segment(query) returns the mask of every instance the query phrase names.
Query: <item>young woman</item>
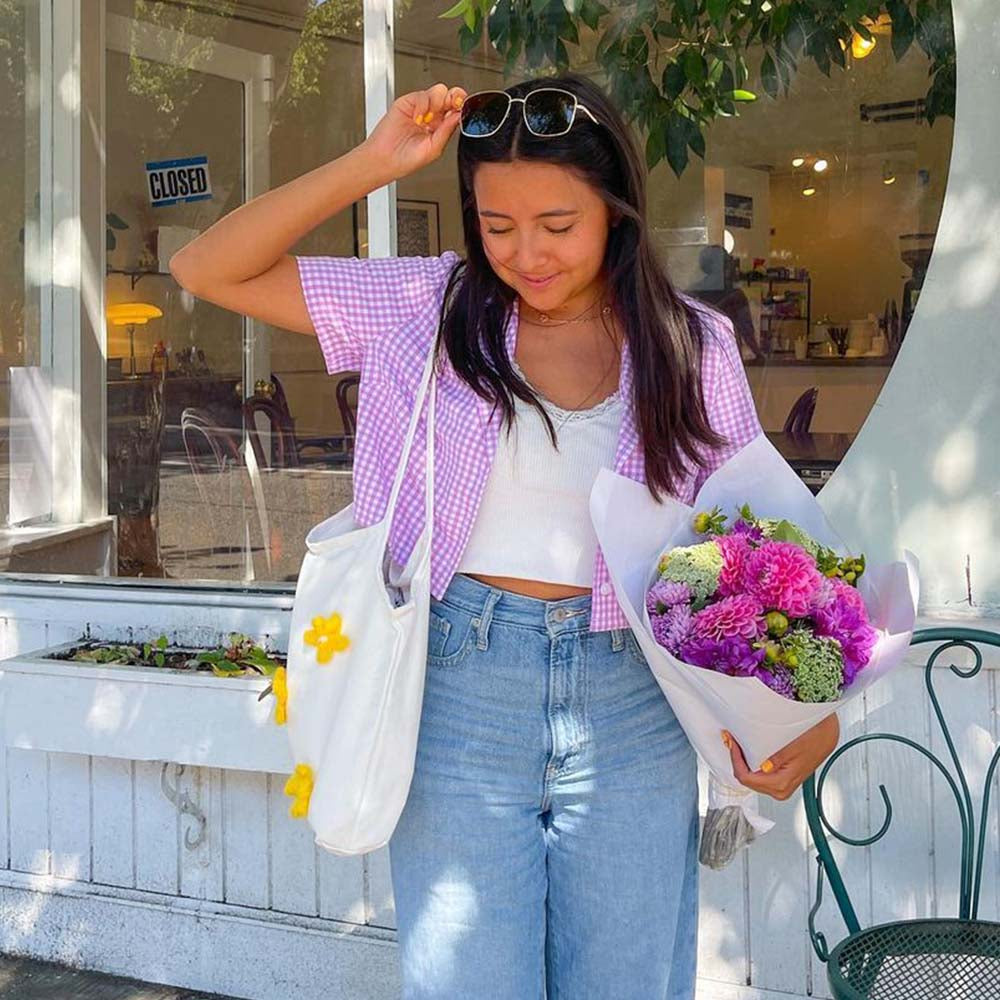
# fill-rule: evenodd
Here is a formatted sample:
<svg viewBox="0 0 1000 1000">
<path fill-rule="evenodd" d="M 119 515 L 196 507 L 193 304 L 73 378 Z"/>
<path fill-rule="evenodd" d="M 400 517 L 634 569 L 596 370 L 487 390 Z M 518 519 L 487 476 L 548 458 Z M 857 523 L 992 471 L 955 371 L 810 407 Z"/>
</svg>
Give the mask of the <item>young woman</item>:
<svg viewBox="0 0 1000 1000">
<path fill-rule="evenodd" d="M 602 465 L 688 503 L 709 473 L 760 431 L 730 321 L 675 291 L 651 248 L 645 213 L 645 171 L 629 131 L 607 96 L 583 77 L 564 76 L 473 95 L 441 84 L 400 97 L 361 146 L 228 214 L 174 257 L 170 267 L 177 281 L 201 298 L 279 326 L 318 336 L 329 372 L 361 371 L 354 479 L 356 518 L 369 524 L 383 515 L 425 357 L 438 346 L 431 622 L 426 683 L 414 779 L 389 849 L 405 998 L 596 1000 L 689 1000 L 695 989 L 698 823 L 695 756 L 618 608 L 588 514 L 589 489 Z M 467 257 L 371 259 L 289 256 L 288 251 L 304 234 L 366 194 L 437 159 L 461 123 L 457 167 Z M 835 714 L 752 773 L 733 743 L 733 769 L 746 786 L 785 799 L 837 745 Z M 403 564 L 424 521 L 422 453 L 416 447 L 389 540 L 393 557 Z"/>
</svg>

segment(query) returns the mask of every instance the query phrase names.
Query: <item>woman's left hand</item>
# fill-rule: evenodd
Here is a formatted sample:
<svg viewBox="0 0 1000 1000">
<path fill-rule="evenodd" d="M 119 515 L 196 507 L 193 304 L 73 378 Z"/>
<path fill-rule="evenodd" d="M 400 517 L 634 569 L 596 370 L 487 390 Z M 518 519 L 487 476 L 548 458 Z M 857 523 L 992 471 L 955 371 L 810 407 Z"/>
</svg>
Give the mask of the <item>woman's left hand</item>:
<svg viewBox="0 0 1000 1000">
<path fill-rule="evenodd" d="M 834 713 L 774 754 L 756 771 L 750 771 L 740 747 L 729 733 L 723 731 L 723 740 L 728 742 L 735 777 L 745 786 L 779 800 L 787 800 L 833 751 L 837 745 L 840 733 L 838 716 Z"/>
</svg>

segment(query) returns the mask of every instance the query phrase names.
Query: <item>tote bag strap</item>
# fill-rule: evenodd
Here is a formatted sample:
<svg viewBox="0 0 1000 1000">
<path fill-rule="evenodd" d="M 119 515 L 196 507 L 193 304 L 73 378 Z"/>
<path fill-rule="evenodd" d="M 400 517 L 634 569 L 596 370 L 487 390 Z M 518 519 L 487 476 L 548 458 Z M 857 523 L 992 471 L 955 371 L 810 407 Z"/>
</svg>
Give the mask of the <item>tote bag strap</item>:
<svg viewBox="0 0 1000 1000">
<path fill-rule="evenodd" d="M 432 343 L 419 386 L 388 503 L 385 516 L 386 532 L 390 531 L 403 479 L 410 455 L 423 403 L 429 389 L 429 407 L 426 428 L 425 503 L 425 523 L 428 531 L 431 531 L 433 506 L 434 430 L 434 415 L 436 395 L 436 338 Z"/>
</svg>

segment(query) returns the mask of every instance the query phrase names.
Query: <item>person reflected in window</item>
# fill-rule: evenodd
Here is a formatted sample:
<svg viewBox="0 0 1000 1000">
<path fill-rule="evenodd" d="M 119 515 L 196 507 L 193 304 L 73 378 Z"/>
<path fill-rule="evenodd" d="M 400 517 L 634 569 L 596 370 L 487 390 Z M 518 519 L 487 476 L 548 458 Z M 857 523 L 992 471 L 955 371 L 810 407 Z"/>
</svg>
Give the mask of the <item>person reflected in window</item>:
<svg viewBox="0 0 1000 1000">
<path fill-rule="evenodd" d="M 688 291 L 693 296 L 721 312 L 731 320 L 740 345 L 744 345 L 756 360 L 763 360 L 764 356 L 759 344 L 748 299 L 743 289 L 736 284 L 737 274 L 737 262 L 721 245 L 708 245 L 699 253 L 699 265 L 702 275 Z"/>
</svg>

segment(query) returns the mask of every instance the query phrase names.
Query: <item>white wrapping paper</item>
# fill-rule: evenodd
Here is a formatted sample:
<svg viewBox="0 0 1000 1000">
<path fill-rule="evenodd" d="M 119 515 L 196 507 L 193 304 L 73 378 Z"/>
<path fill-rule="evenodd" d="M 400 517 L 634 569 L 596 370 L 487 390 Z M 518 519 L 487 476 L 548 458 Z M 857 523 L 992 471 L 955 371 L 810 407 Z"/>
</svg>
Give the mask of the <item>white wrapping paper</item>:
<svg viewBox="0 0 1000 1000">
<path fill-rule="evenodd" d="M 693 514 L 719 506 L 732 525 L 738 507 L 747 502 L 757 517 L 786 518 L 841 556 L 852 554 L 833 531 L 815 497 L 762 433 L 708 478 L 691 508 L 667 496 L 657 505 L 644 485 L 602 468 L 590 496 L 591 518 L 620 604 L 657 681 L 689 739 L 710 771 L 709 810 L 738 803 L 753 832 L 746 841 L 774 826 L 757 812 L 757 796 L 736 780 L 720 731 L 725 728 L 737 739 L 751 770 L 757 770 L 763 761 L 854 698 L 904 659 L 914 628 L 919 591 L 918 561 L 907 549 L 901 562 L 867 566 L 857 585 L 872 624 L 880 633 L 869 662 L 838 701 L 810 704 L 785 699 L 754 677 L 732 677 L 679 661 L 653 639 L 644 595 L 656 578 L 658 557 L 669 548 L 706 540 L 692 529 Z"/>
</svg>

